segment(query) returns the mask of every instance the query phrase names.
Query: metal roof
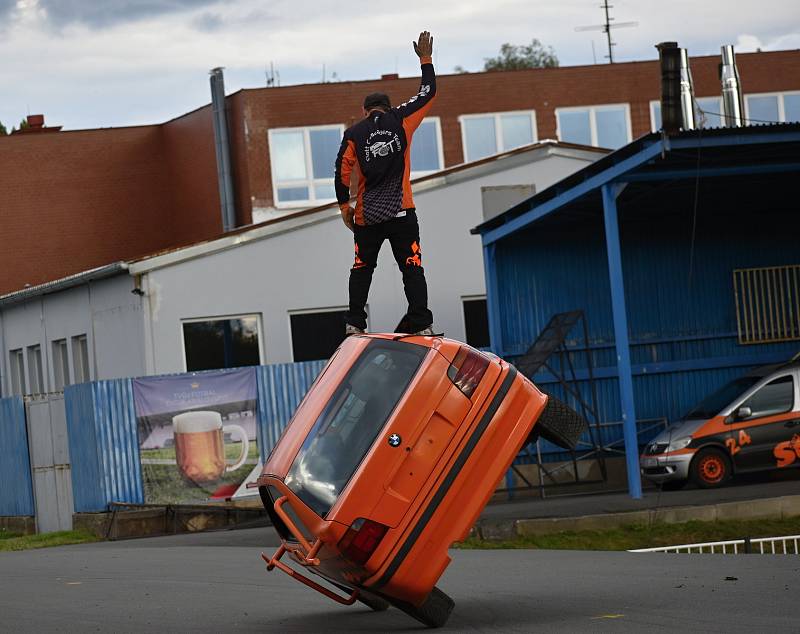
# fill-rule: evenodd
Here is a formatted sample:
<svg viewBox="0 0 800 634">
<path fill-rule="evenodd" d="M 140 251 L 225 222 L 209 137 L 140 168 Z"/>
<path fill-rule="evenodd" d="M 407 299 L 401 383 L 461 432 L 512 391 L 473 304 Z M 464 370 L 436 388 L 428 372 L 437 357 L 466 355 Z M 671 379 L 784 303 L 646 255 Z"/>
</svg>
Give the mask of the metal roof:
<svg viewBox="0 0 800 634">
<path fill-rule="evenodd" d="M 128 264 L 122 260 L 113 263 L 68 276 L 38 285 L 29 287 L 0 296 L 0 307 L 20 303 L 35 297 L 82 285 L 89 282 L 114 276 L 128 270 Z"/>
<path fill-rule="evenodd" d="M 599 192 L 601 186 L 611 183 L 624 183 L 631 186 L 626 195 L 633 196 L 637 186 L 681 182 L 692 184 L 696 178 L 718 177 L 737 178 L 745 174 L 756 177 L 800 170 L 800 122 L 734 128 L 721 128 L 686 131 L 670 136 L 651 132 L 533 196 L 505 212 L 472 229 L 472 234 L 481 234 L 484 244 L 492 243 L 557 211 L 568 209 L 575 213 L 586 213 L 600 209 Z"/>
</svg>

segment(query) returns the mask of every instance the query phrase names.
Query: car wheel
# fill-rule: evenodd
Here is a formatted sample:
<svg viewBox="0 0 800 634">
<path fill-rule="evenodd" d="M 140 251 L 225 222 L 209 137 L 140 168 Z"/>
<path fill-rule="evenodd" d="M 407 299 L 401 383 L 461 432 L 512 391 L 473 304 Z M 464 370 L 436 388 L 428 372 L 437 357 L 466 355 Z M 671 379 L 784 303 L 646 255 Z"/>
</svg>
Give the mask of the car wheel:
<svg viewBox="0 0 800 634">
<path fill-rule="evenodd" d="M 404 601 L 387 597 L 390 603 L 410 616 L 420 622 L 429 627 L 436 628 L 444 626 L 447 621 L 454 606 L 454 601 L 445 593 L 435 586 L 422 605 L 418 607 Z"/>
<path fill-rule="evenodd" d="M 552 396 L 548 396 L 547 404 L 535 424 L 526 442 L 535 442 L 536 438 L 540 437 L 553 443 L 560 447 L 571 450 L 576 447 L 580 437 L 588 427 L 586 420 L 566 404 Z"/>
<path fill-rule="evenodd" d="M 684 488 L 686 484 L 686 480 L 671 480 L 660 483 L 659 488 L 663 491 L 675 491 L 680 490 Z"/>
<path fill-rule="evenodd" d="M 729 458 L 722 451 L 712 448 L 708 448 L 699 451 L 693 460 L 690 469 L 691 478 L 696 485 L 702 488 L 711 488 L 719 486 L 726 482 L 730 478 L 731 472 L 731 466 Z"/>
<path fill-rule="evenodd" d="M 367 606 L 374 611 L 378 612 L 387 610 L 390 606 L 390 603 L 382 598 L 362 590 L 361 589 L 357 600 Z"/>
</svg>

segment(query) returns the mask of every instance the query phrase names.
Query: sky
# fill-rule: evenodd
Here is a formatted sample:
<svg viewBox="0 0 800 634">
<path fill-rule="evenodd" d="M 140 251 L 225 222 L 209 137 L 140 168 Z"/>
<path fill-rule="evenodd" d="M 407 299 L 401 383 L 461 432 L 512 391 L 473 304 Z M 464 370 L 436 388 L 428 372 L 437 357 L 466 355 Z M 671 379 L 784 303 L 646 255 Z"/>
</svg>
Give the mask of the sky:
<svg viewBox="0 0 800 634">
<path fill-rule="evenodd" d="M 419 64 L 410 44 L 423 29 L 434 35 L 434 60 L 438 74 L 451 73 L 456 65 L 472 71 L 481 70 L 485 58 L 496 55 L 503 43 L 524 44 L 535 38 L 554 49 L 562 65 L 592 64 L 594 51 L 598 64 L 606 61 L 605 35 L 599 31 L 576 31 L 575 27 L 602 24 L 601 0 L 373 0 L 349 3 L 317 0 L 0 0 L 0 119 L 9 129 L 28 114 L 44 114 L 47 124 L 75 129 L 160 123 L 209 103 L 208 69 L 224 66 L 226 92 L 264 86 L 270 64 L 278 71 L 281 85 L 319 82 L 324 78 L 343 80 L 373 79 L 392 72 L 415 77 Z M 677 41 L 693 55 L 719 54 L 721 44 L 735 44 L 737 51 L 800 49 L 800 2 L 796 0 L 763 0 L 746 4 L 727 0 L 613 0 L 612 15 L 617 22 L 637 22 L 638 26 L 616 29 L 615 61 L 656 59 L 655 43 L 668 40 Z"/>
</svg>

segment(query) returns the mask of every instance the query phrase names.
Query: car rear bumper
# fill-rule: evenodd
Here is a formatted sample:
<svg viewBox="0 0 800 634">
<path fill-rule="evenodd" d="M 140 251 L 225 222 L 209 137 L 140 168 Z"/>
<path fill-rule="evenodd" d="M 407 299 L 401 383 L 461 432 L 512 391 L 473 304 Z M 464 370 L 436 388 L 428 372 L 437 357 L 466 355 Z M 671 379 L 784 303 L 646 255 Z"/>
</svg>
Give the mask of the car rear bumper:
<svg viewBox="0 0 800 634">
<path fill-rule="evenodd" d="M 640 457 L 640 467 L 641 475 L 648 480 L 658 484 L 669 481 L 687 480 L 689 476 L 689 467 L 694 453 L 685 453 L 676 455 L 644 455 Z"/>
</svg>

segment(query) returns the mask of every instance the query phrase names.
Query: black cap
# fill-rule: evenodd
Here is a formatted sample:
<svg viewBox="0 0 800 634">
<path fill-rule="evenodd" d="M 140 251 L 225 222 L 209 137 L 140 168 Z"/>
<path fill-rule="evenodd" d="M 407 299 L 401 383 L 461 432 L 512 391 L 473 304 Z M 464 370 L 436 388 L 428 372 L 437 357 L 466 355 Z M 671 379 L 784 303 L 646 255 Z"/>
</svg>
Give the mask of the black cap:
<svg viewBox="0 0 800 634">
<path fill-rule="evenodd" d="M 387 110 L 391 108 L 390 97 L 384 93 L 376 92 L 366 96 L 363 103 L 363 107 L 367 110 L 378 107 L 387 109 Z"/>
</svg>

